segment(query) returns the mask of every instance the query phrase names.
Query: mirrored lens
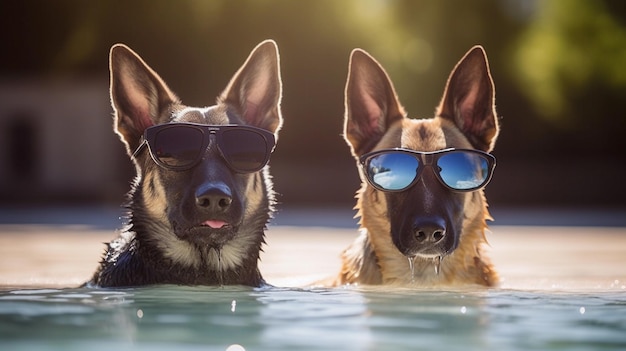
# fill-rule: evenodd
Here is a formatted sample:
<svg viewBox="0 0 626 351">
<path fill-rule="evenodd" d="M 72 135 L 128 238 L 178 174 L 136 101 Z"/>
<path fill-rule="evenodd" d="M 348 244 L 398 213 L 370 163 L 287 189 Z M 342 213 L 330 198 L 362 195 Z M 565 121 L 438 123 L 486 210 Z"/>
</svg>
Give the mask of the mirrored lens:
<svg viewBox="0 0 626 351">
<path fill-rule="evenodd" d="M 441 155 L 437 161 L 437 165 L 440 169 L 439 173 L 443 182 L 453 189 L 464 190 L 474 189 L 483 185 L 488 178 L 489 166 L 489 162 L 484 156 L 475 153 L 460 151 L 453 151 L 448 153 Z"/>
<path fill-rule="evenodd" d="M 254 131 L 242 129 L 231 129 L 224 132 L 220 141 L 220 147 L 224 156 L 231 166 L 236 170 L 246 172 L 256 171 L 264 167 L 269 159 L 269 148 L 265 139 L 261 134 Z"/>
<path fill-rule="evenodd" d="M 401 190 L 409 186 L 417 176 L 417 170 L 419 166 L 419 162 L 417 158 L 409 154 L 404 153 L 392 152 L 377 155 L 369 159 L 367 166 L 367 175 L 371 181 L 382 189 L 391 190 Z"/>
<path fill-rule="evenodd" d="M 154 139 L 154 145 L 150 145 L 153 154 L 160 162 L 169 167 L 177 168 L 184 167 L 188 167 L 198 160 L 202 152 L 203 140 L 203 133 L 200 129 L 182 126 L 161 129 L 156 135 Z"/>
</svg>

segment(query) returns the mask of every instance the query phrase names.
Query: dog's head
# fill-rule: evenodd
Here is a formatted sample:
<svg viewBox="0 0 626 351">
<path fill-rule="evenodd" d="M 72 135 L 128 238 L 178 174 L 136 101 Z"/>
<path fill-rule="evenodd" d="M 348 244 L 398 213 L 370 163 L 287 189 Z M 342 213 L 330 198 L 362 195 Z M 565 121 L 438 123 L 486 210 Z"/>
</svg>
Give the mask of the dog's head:
<svg viewBox="0 0 626 351">
<path fill-rule="evenodd" d="M 362 156 L 376 150 L 399 148 L 423 152 L 434 152 L 450 148 L 463 149 L 472 149 L 488 152 L 492 150 L 498 131 L 494 100 L 494 87 L 483 48 L 477 46 L 471 49 L 459 62 L 450 75 L 435 117 L 421 120 L 407 118 L 397 97 L 392 83 L 382 66 L 366 52 L 357 49 L 352 52 L 346 89 L 345 102 L 346 109 L 344 135 L 358 163 Z M 371 231 L 390 233 L 390 237 L 371 239 L 392 241 L 396 248 L 407 257 L 442 257 L 453 252 L 459 245 L 464 227 L 475 221 L 483 223 L 486 215 L 486 205 L 482 190 L 467 192 L 453 191 L 438 178 L 438 168 L 435 163 L 425 168 L 422 164 L 418 178 L 407 189 L 392 192 L 377 190 L 367 182 L 365 171 L 359 167 L 363 185 L 358 195 L 361 224 Z M 372 244 L 381 249 L 394 246 Z"/>
<path fill-rule="evenodd" d="M 282 90 L 277 46 L 269 40 L 258 45 L 235 75 L 213 106 L 200 108 L 184 106 L 157 74 L 135 53 L 124 45 L 114 45 L 110 51 L 111 97 L 115 113 L 115 131 L 119 134 L 136 166 L 138 175 L 133 194 L 133 213 L 133 221 L 143 216 L 145 224 L 158 233 L 174 233 L 178 239 L 204 247 L 220 248 L 241 233 L 252 232 L 256 235 L 266 224 L 273 201 L 271 186 L 266 167 L 252 172 L 243 172 L 233 168 L 224 156 L 226 147 L 234 148 L 248 140 L 231 140 L 230 145 L 221 145 L 219 139 L 219 126 L 236 124 L 255 127 L 267 131 L 271 139 L 275 139 L 282 124 L 280 104 Z M 174 123 L 188 123 L 217 126 L 214 131 L 205 130 L 204 144 L 198 145 L 194 166 L 181 169 L 173 169 L 156 162 L 155 153 L 162 152 L 147 145 L 143 133 L 150 127 Z M 175 148 L 190 141 L 182 133 L 180 137 L 170 136 L 166 145 Z M 151 238 L 168 242 L 173 238 Z"/>
</svg>

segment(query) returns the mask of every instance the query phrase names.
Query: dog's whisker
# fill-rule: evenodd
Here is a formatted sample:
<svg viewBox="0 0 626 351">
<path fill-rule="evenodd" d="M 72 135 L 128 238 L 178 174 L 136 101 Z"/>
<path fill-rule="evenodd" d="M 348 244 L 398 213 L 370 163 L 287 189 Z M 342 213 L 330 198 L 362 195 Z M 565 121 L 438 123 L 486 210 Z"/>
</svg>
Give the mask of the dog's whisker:
<svg viewBox="0 0 626 351">
<path fill-rule="evenodd" d="M 440 268 L 442 260 L 442 256 L 438 256 L 433 259 L 433 260 L 435 272 L 436 275 L 439 275 L 440 271 Z"/>
<path fill-rule="evenodd" d="M 411 279 L 410 281 L 412 285 L 415 281 L 415 267 L 414 263 L 415 263 L 416 256 L 411 256 L 413 257 L 407 257 L 409 265 L 411 277 Z"/>
<path fill-rule="evenodd" d="M 220 248 L 216 248 L 217 258 L 218 268 L 217 266 L 218 282 L 219 286 L 223 287 L 224 285 L 223 278 L 222 259 L 222 251 Z"/>
</svg>

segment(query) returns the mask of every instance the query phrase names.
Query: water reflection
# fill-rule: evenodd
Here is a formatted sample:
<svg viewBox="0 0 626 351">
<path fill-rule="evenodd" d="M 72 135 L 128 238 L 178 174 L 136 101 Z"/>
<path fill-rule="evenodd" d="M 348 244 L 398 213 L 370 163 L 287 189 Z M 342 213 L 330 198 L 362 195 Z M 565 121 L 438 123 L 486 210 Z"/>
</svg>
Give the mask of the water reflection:
<svg viewBox="0 0 626 351">
<path fill-rule="evenodd" d="M 581 344 L 590 349 L 601 347 L 618 350 L 626 348 L 626 296 L 619 292 L 587 294 L 501 290 L 454 291 L 367 288 L 309 289 L 226 287 L 219 288 L 161 286 L 120 290 L 64 289 L 0 291 L 0 349 L 28 349 L 77 350 L 110 349 L 169 350 L 175 348 L 213 350 L 404 350 L 426 349 L 466 350 L 561 349 Z"/>
<path fill-rule="evenodd" d="M 373 343 L 373 338 L 369 325 L 370 314 L 367 305 L 367 300 L 358 290 L 344 289 L 312 289 L 308 290 L 292 289 L 272 289 L 258 295 L 258 299 L 264 304 L 265 308 L 261 310 L 261 317 L 268 326 L 263 332 L 263 344 L 272 345 L 280 350 L 308 349 L 325 350 L 370 350 Z"/>
<path fill-rule="evenodd" d="M 485 294 L 481 292 L 464 292 L 418 291 L 407 289 L 400 289 L 391 293 L 381 290 L 367 293 L 367 304 L 371 317 L 370 326 L 375 332 L 377 336 L 375 349 L 387 349 L 392 346 L 396 349 L 416 349 L 428 344 L 430 348 L 451 350 L 472 348 L 477 349 L 484 349 L 488 346 L 484 339 L 485 330 L 488 326 L 488 319 L 483 310 Z"/>
</svg>

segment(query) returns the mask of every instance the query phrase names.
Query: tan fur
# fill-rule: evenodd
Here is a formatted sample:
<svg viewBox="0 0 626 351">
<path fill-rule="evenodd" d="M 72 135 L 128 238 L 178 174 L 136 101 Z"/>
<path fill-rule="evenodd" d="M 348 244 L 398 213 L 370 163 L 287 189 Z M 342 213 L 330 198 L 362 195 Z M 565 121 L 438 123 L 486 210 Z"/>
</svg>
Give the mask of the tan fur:
<svg viewBox="0 0 626 351">
<path fill-rule="evenodd" d="M 463 203 L 464 218 L 458 246 L 453 252 L 442 259 L 438 273 L 436 273 L 434 259 L 417 257 L 413 259 L 414 268 L 412 276 L 408 258 L 401 253 L 392 242 L 390 224 L 385 195 L 368 184 L 361 168 L 359 168 L 362 185 L 356 196 L 357 202 L 355 207 L 361 228 L 358 238 L 341 254 L 342 264 L 339 275 L 321 284 L 334 286 L 348 284 L 411 284 L 424 287 L 473 285 L 494 286 L 498 281 L 498 276 L 490 261 L 484 254 L 484 247 L 487 243 L 485 236 L 486 220 L 491 220 L 483 190 L 465 193 Z M 369 114 L 379 119 L 383 132 L 378 141 L 370 150 L 399 147 L 422 151 L 434 151 L 452 147 L 457 148 L 475 148 L 463 128 L 463 122 L 443 115 L 450 111 L 445 106 L 453 93 L 447 87 L 440 107 L 435 118 L 418 120 L 405 118 L 403 109 L 396 100 L 397 106 L 384 106 L 382 113 L 387 110 L 396 111 L 379 118 L 371 96 L 362 99 L 366 106 L 362 107 L 349 100 L 363 92 L 351 87 L 363 79 L 364 65 L 377 65 L 376 61 L 364 52 L 356 50 L 351 58 L 350 73 L 346 90 L 346 113 L 345 136 L 355 158 L 366 152 L 363 145 L 367 140 L 367 126 L 359 125 L 353 121 L 355 112 L 350 110 L 356 106 L 362 114 Z M 498 129 L 495 119 L 495 109 L 492 105 L 489 111 L 494 113 L 494 124 L 487 117 L 480 127 L 486 131 L 477 137 L 477 144 L 489 146 L 482 151 L 491 151 Z M 372 78 L 373 83 L 363 84 L 375 97 L 381 94 L 374 85 L 384 81 L 386 75 L 381 65 L 376 78 Z M 474 99 L 478 89 L 487 89 L 486 83 L 493 85 L 487 65 L 486 70 L 489 82 L 482 81 L 477 88 L 470 89 L 470 98 Z M 378 99 L 392 101 L 395 96 L 390 80 L 386 96 Z M 476 47 L 472 52 L 471 60 L 477 61 Z M 467 108 L 463 99 L 460 104 L 460 109 Z M 368 57 L 371 62 L 364 64 Z"/>
</svg>

